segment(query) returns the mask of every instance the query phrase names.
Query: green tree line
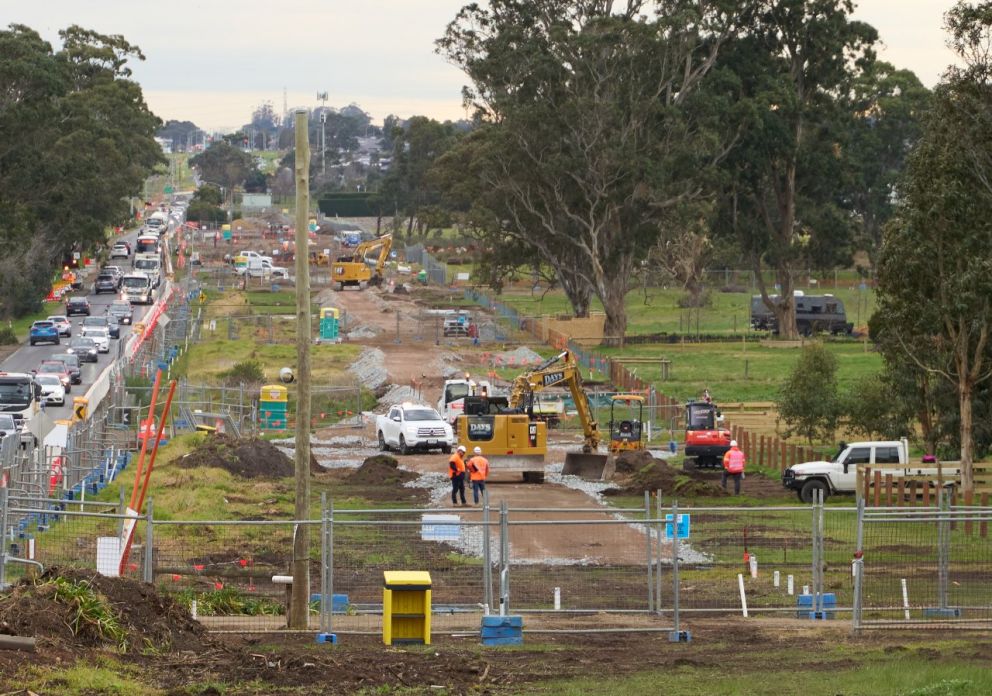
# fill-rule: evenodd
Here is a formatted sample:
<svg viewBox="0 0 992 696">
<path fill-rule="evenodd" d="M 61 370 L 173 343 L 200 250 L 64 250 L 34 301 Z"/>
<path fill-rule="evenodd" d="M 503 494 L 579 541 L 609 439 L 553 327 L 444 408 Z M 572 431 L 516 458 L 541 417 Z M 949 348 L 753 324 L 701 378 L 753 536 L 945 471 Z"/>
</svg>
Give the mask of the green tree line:
<svg viewBox="0 0 992 696">
<path fill-rule="evenodd" d="M 140 194 L 145 179 L 164 158 L 153 136 L 160 120 L 147 109 L 140 87 L 131 79 L 130 60 L 144 60 L 140 50 L 120 36 L 103 35 L 74 25 L 60 32 L 62 47 L 56 51 L 33 30 L 18 24 L 0 32 L 0 171 L 0 317 L 13 318 L 39 309 L 66 254 L 91 249 L 105 243 L 107 227 L 125 222 L 129 213 L 129 197 Z"/>
</svg>

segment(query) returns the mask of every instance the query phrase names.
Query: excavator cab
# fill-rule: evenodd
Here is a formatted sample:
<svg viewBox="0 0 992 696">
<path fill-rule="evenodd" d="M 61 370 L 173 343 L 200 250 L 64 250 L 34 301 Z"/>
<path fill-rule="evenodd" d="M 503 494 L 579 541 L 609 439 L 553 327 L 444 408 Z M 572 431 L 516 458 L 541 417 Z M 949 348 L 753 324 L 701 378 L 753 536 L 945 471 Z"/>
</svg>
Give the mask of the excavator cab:
<svg viewBox="0 0 992 696">
<path fill-rule="evenodd" d="M 641 395 L 627 394 L 617 394 L 612 397 L 611 402 L 610 437 L 610 453 L 617 453 L 623 451 L 638 451 L 646 448 L 643 412 L 645 398 Z"/>
</svg>

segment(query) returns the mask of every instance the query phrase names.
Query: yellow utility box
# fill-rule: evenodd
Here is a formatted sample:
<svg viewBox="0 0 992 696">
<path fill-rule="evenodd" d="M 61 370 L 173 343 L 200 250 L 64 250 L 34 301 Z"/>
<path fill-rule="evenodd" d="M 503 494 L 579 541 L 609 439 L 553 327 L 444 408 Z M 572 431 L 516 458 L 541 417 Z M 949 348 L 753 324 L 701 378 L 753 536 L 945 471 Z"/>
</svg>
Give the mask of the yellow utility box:
<svg viewBox="0 0 992 696">
<path fill-rule="evenodd" d="M 431 597 L 431 579 L 428 571 L 384 571 L 383 610 L 383 636 L 384 644 L 389 645 L 400 643 L 430 645 Z"/>
</svg>

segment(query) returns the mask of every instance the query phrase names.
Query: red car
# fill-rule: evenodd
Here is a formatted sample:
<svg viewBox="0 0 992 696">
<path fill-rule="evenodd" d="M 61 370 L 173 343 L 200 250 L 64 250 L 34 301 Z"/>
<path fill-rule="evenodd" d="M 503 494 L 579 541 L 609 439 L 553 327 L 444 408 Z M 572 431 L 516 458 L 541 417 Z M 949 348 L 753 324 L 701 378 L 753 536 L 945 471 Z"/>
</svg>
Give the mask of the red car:
<svg viewBox="0 0 992 696">
<path fill-rule="evenodd" d="M 44 360 L 35 372 L 37 374 L 51 374 L 57 376 L 62 384 L 66 393 L 70 393 L 72 380 L 71 375 L 64 362 L 53 360 Z"/>
</svg>

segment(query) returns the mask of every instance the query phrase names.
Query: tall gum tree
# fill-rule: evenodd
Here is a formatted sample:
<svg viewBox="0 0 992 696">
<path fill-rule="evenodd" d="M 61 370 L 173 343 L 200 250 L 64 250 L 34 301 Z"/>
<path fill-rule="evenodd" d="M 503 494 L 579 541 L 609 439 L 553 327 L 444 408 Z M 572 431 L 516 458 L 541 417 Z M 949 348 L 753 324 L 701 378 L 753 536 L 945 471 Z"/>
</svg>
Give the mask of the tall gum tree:
<svg viewBox="0 0 992 696">
<path fill-rule="evenodd" d="M 492 185 L 498 185 L 527 224 L 524 231 L 534 243 L 571 249 L 570 266 L 602 302 L 606 315 L 606 341 L 621 344 L 628 325 L 624 299 L 633 286 L 640 263 L 661 234 L 668 216 L 682 205 L 703 196 L 704 186 L 698 175 L 725 154 L 728 139 L 709 121 L 694 110 L 694 100 L 726 39 L 736 30 L 740 10 L 734 0 L 670 0 L 665 2 L 548 0 L 493 0 L 484 7 L 475 4 L 464 6 L 438 43 L 438 50 L 466 73 L 473 85 L 465 94 L 483 127 L 499 130 L 501 146 L 493 152 Z"/>
<path fill-rule="evenodd" d="M 992 377 L 988 336 L 992 327 L 992 60 L 988 49 L 992 44 L 992 3 L 958 3 L 946 16 L 952 44 L 966 67 L 949 70 L 935 90 L 932 108 L 925 121 L 922 138 L 911 156 L 903 189 L 904 205 L 886 229 L 880 264 L 879 311 L 886 314 L 886 325 L 910 359 L 922 369 L 953 384 L 958 396 L 962 488 L 973 491 L 974 429 L 974 403 L 977 390 Z"/>
<path fill-rule="evenodd" d="M 872 46 L 878 35 L 871 26 L 851 20 L 852 0 L 767 0 L 760 2 L 753 22 L 722 52 L 721 64 L 740 75 L 740 103 L 747 105 L 744 136 L 725 164 L 729 180 L 722 200 L 725 232 L 733 235 L 747 255 L 763 300 L 777 318 L 780 335 L 786 338 L 798 337 L 794 299 L 794 273 L 798 264 L 809 256 L 807 247 L 815 235 L 829 235 L 838 240 L 851 235 L 850 224 L 837 208 L 835 188 L 823 185 L 823 178 L 838 168 L 836 161 L 844 156 L 834 132 L 845 119 L 839 108 L 854 82 L 873 60 Z M 764 272 L 771 269 L 777 288 L 770 288 L 765 280 Z"/>
</svg>

